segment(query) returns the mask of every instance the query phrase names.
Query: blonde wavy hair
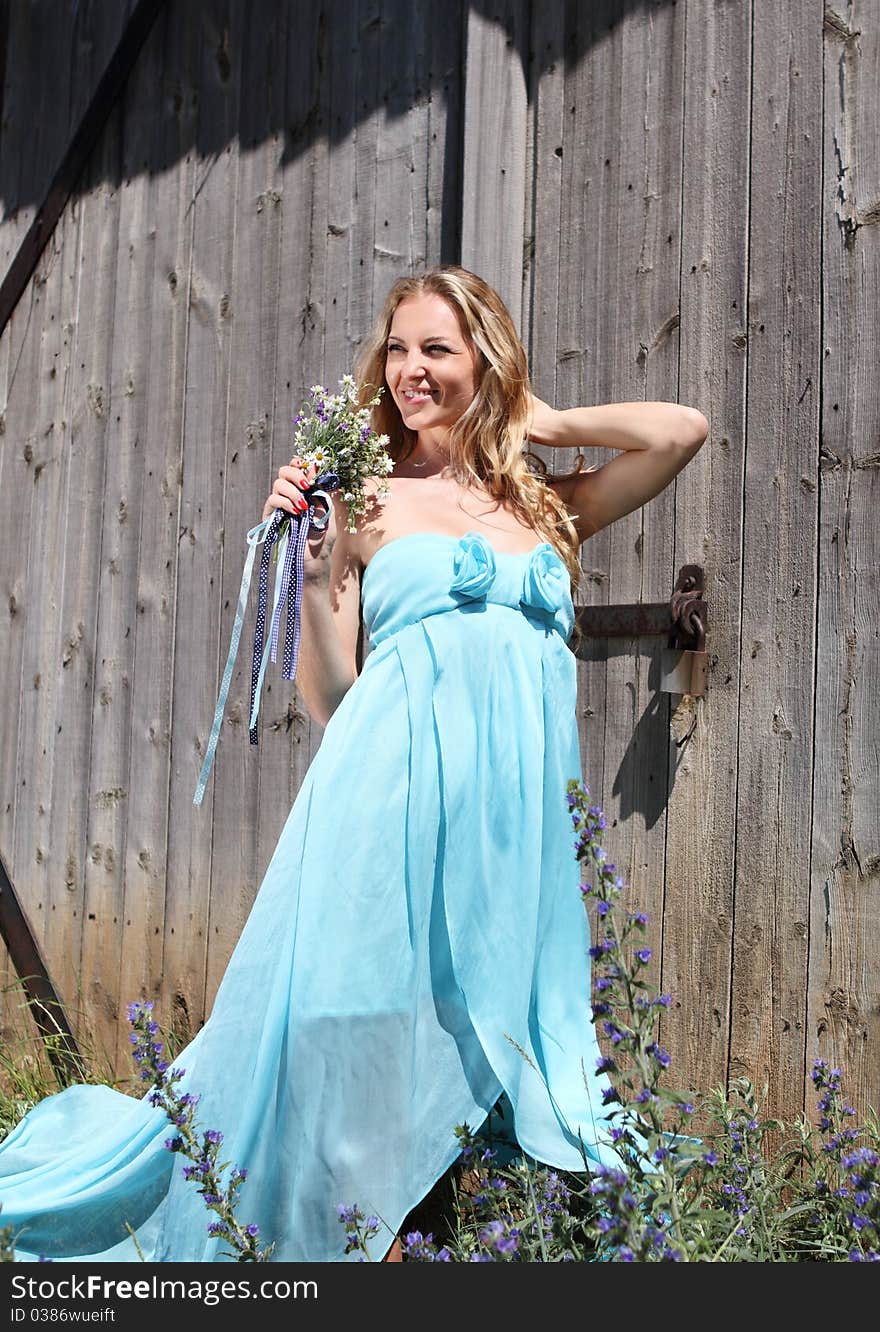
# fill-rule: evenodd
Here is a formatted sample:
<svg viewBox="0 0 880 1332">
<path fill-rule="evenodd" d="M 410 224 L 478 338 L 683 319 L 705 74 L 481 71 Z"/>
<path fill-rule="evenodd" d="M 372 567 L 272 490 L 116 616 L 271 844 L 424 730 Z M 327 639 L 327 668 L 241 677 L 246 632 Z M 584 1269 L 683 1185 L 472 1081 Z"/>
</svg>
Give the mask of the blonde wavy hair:
<svg viewBox="0 0 880 1332">
<path fill-rule="evenodd" d="M 355 372 L 363 403 L 369 401 L 378 386 L 384 386 L 387 345 L 394 313 L 401 301 L 424 294 L 440 295 L 456 313 L 463 334 L 476 351 L 476 395 L 450 432 L 451 467 L 455 479 L 466 486 L 476 481 L 555 548 L 566 567 L 575 590 L 580 582 L 579 539 L 568 510 L 546 482 L 547 470 L 542 460 L 527 449 L 527 430 L 531 406 L 527 358 L 507 308 L 496 291 L 477 275 L 458 266 L 441 266 L 417 275 L 398 279 L 391 288 L 377 322 L 359 354 Z M 417 434 L 406 428 L 391 395 L 386 391 L 373 409 L 373 429 L 389 437 L 388 451 L 395 462 L 403 462 L 416 446 Z"/>
</svg>

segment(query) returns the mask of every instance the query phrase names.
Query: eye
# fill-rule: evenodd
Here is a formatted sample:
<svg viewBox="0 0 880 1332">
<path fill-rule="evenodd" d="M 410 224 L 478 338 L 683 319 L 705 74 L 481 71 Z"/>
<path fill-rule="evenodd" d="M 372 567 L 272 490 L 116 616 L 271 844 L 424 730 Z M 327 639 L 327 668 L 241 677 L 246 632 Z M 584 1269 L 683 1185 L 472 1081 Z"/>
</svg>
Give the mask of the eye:
<svg viewBox="0 0 880 1332">
<path fill-rule="evenodd" d="M 441 344 L 431 344 L 425 349 L 430 352 L 435 352 L 443 354 L 449 353 L 450 349 L 446 346 Z"/>
<path fill-rule="evenodd" d="M 387 346 L 387 354 L 402 351 L 403 349 L 399 343 L 395 342 L 389 342 Z"/>
</svg>

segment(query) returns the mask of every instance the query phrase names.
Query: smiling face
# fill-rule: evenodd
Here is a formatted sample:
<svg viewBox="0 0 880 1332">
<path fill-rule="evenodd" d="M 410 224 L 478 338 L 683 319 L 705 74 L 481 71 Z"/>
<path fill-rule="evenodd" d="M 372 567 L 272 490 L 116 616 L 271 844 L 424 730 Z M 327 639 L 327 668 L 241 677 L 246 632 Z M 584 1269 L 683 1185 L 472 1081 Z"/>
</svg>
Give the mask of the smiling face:
<svg viewBox="0 0 880 1332">
<path fill-rule="evenodd" d="M 458 420 L 474 398 L 477 386 L 475 350 L 463 333 L 455 309 L 442 297 L 433 293 L 424 293 L 403 299 L 394 312 L 387 345 L 385 372 L 387 385 L 406 427 L 424 438 L 439 441 Z"/>
</svg>

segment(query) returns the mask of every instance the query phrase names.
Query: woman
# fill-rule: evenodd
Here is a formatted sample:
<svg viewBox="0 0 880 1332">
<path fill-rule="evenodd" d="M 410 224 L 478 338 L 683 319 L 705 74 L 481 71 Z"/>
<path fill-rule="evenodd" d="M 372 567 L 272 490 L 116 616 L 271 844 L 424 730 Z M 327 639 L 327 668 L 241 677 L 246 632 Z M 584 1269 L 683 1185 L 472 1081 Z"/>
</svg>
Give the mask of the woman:
<svg viewBox="0 0 880 1332">
<path fill-rule="evenodd" d="M 518 1143 L 538 1160 L 568 1170 L 613 1157 L 603 1130 L 598 1050 L 589 1017 L 588 929 L 578 889 L 565 784 L 579 773 L 571 589 L 583 540 L 660 492 L 701 446 L 708 428 L 701 413 L 670 403 L 637 403 L 554 411 L 530 395 L 524 352 L 498 294 L 465 269 L 444 268 L 396 283 L 358 367 L 366 399 L 381 381 L 387 386 L 374 418 L 396 460 L 387 498 L 374 483 L 366 512 L 349 534 L 344 501 L 334 496 L 331 520 L 308 544 L 297 683 L 324 736 L 298 794 L 205 1026 L 176 1062 L 188 1071 L 180 1087 L 200 1096 L 199 1124 L 223 1130 L 225 1159 L 248 1168 L 237 1215 L 259 1227 L 276 1260 L 341 1260 L 346 1247 L 336 1208 L 355 1205 L 382 1220 L 370 1257 L 400 1260 L 395 1231 L 457 1156 L 456 1125 L 478 1126 L 504 1097 Z M 0 1147 L 0 1194 L 4 1221 L 27 1226 L 21 1248 L 51 1257 L 213 1261 L 225 1253 L 206 1232 L 204 1204 L 163 1146 L 169 1130 L 161 1112 L 107 1088 L 73 1088 L 40 1104 Z M 602 444 L 620 452 L 606 467 L 556 478 L 534 475 L 525 459 L 526 438 L 551 446 Z M 294 461 L 281 468 L 264 510 L 302 511 L 310 474 Z M 370 647 L 359 673 L 357 648 L 361 619 Z"/>
<path fill-rule="evenodd" d="M 493 707 L 483 679 L 469 689 L 465 680 L 501 650 L 505 655 L 504 676 L 497 682 L 503 726 L 515 720 L 522 737 L 524 698 L 540 694 L 541 677 L 558 668 L 558 722 L 567 744 L 553 747 L 537 725 L 512 762 L 514 770 L 532 765 L 534 803 L 555 801 L 556 845 L 537 857 L 531 885 L 538 901 L 508 905 L 518 922 L 532 909 L 541 918 L 540 896 L 563 891 L 566 852 L 564 779 L 578 772 L 574 709 L 574 662 L 556 633 L 544 636 L 538 654 L 522 654 L 513 673 L 503 583 L 516 582 L 534 551 L 548 559 L 544 572 L 562 564 L 577 587 L 579 547 L 588 537 L 660 493 L 703 444 L 709 427 L 701 412 L 676 404 L 639 402 L 555 411 L 530 394 L 526 356 L 500 297 L 478 277 L 459 268 L 446 268 L 396 282 L 358 364 L 358 383 L 386 385 L 374 426 L 389 437 L 394 466 L 389 498 L 373 503 L 353 534 L 346 531 L 344 503 L 336 500 L 334 520 L 310 542 L 303 606 L 304 633 L 297 682 L 312 717 L 325 726 L 358 677 L 356 653 L 364 592 L 374 649 L 397 637 L 395 668 L 414 694 L 419 668 L 401 653 L 401 627 L 430 624 L 431 649 L 452 682 L 431 686 L 435 712 L 445 719 L 457 708 L 468 725 L 480 727 Z M 535 949 L 515 958 L 520 991 L 546 1006 L 552 1001 L 539 988 L 575 995 L 576 1012 L 558 1014 L 556 1036 L 570 1062 L 548 1086 L 545 1105 L 517 1114 L 517 1130 L 540 1160 L 574 1169 L 570 1135 L 561 1129 L 569 1150 L 552 1140 L 560 1125 L 542 1119 L 551 1103 L 583 1101 L 583 1088 L 570 1085 L 584 1050 L 593 1051 L 592 1034 L 584 1029 L 588 1007 L 585 932 L 573 918 L 579 906 L 572 890 L 563 922 L 547 922 L 541 948 L 556 960 L 536 976 Z M 461 895 L 462 921 L 447 921 L 454 953 L 457 928 L 490 940 L 504 905 L 478 915 L 468 897 L 476 880 L 494 878 L 508 824 L 535 815 L 535 806 L 518 808 L 502 799 L 498 825 L 475 827 L 468 801 L 484 776 L 487 791 L 503 786 L 487 736 L 468 742 L 436 722 L 448 820 L 447 838 L 480 846 L 484 859 L 473 878 L 468 854 Z M 462 993 L 462 1021 L 481 1035 L 475 1042 L 508 1092 L 524 1076 L 516 1050 L 504 1044 L 501 1028 L 518 998 L 514 983 L 507 1001 L 483 993 L 480 977 L 465 974 L 489 961 L 473 950 L 467 962 L 456 956 L 450 968 Z M 480 625 L 459 622 L 482 603 L 463 601 L 455 624 L 443 620 L 449 591 L 441 582 L 439 605 L 429 589 L 438 566 L 448 584 L 457 558 L 495 561 L 499 612 Z M 526 463 L 526 439 L 550 446 L 605 446 L 621 452 L 602 468 L 559 477 L 537 477 Z M 262 517 L 279 507 L 293 513 L 306 506 L 301 494 L 316 474 L 294 460 L 280 470 Z M 587 1143 L 598 1147 L 602 1132 L 582 1121 L 578 1128 Z M 558 630 L 570 608 L 567 591 L 553 608 Z M 458 808 L 449 782 L 458 780 L 464 791 Z M 388 630 L 375 622 L 390 605 Z M 427 748 L 419 760 L 427 767 L 435 762 Z M 498 973 L 511 966 L 502 952 Z M 388 1258 L 401 1257 L 396 1240 Z"/>
</svg>

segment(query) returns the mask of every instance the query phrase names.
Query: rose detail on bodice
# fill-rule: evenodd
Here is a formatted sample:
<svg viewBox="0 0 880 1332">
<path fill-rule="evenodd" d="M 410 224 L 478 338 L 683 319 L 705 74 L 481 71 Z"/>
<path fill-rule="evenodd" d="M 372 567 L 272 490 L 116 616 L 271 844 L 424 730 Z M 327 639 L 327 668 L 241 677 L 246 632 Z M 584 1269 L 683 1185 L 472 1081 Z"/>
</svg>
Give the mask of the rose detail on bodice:
<svg viewBox="0 0 880 1332">
<path fill-rule="evenodd" d="M 570 582 L 568 572 L 551 543 L 545 542 L 535 548 L 530 554 L 523 581 L 521 605 L 553 614 L 563 606 L 568 595 Z"/>
<path fill-rule="evenodd" d="M 469 600 L 477 600 L 485 597 L 495 578 L 496 572 L 495 554 L 489 542 L 479 534 L 471 533 L 462 537 L 457 546 L 454 558 L 454 577 L 449 590 Z"/>
<path fill-rule="evenodd" d="M 529 611 L 552 617 L 565 606 L 570 594 L 570 582 L 567 570 L 551 543 L 545 541 L 529 552 L 522 580 L 520 606 Z M 496 554 L 490 542 L 479 533 L 471 532 L 462 537 L 457 544 L 454 556 L 454 578 L 450 585 L 450 592 L 467 601 L 485 600 L 497 576 Z"/>
</svg>

